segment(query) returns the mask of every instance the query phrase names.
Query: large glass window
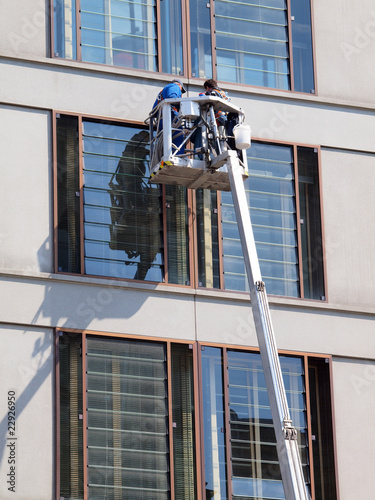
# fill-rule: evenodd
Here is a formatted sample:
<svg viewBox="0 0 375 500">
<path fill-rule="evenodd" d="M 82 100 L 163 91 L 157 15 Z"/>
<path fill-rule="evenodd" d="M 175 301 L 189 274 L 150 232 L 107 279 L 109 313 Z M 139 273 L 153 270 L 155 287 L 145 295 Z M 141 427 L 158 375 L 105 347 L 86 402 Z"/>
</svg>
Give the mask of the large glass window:
<svg viewBox="0 0 375 500">
<path fill-rule="evenodd" d="M 57 118 L 57 235 L 58 271 L 64 272 L 160 282 L 167 279 L 171 283 L 190 285 L 189 248 L 189 216 L 186 189 L 169 186 L 163 191 L 161 187 L 149 183 L 149 148 L 148 131 L 143 128 L 83 119 L 59 114 Z M 163 220 L 163 204 L 165 212 L 165 224 Z M 169 275 L 165 270 L 166 260 Z"/>
<path fill-rule="evenodd" d="M 282 500 L 284 496 L 276 447 L 275 434 L 260 356 L 258 352 L 235 350 L 228 347 L 198 345 L 200 354 L 193 344 L 119 338 L 89 334 L 72 334 L 60 332 L 59 337 L 58 363 L 59 394 L 59 458 L 60 496 L 70 499 L 194 500 L 198 498 L 229 500 Z M 329 382 L 329 366 L 324 358 L 303 356 L 280 355 L 280 361 L 291 417 L 298 432 L 298 443 L 306 485 L 316 498 L 335 498 L 335 477 L 333 456 Z"/>
<path fill-rule="evenodd" d="M 311 93 L 314 89 L 313 52 L 310 0 L 260 0 L 253 2 L 238 0 L 136 0 L 54 0 L 54 56 L 97 63 L 198 78 L 214 78 L 219 81 Z"/>
<path fill-rule="evenodd" d="M 252 142 L 252 146 L 248 151 L 249 178 L 245 182 L 245 187 L 260 266 L 263 279 L 269 294 L 318 299 L 324 299 L 323 265 L 317 151 L 313 148 L 297 147 L 297 155 L 292 146 Z M 231 193 L 226 191 L 222 196 L 222 226 L 225 288 L 235 290 L 249 290 Z"/>
<path fill-rule="evenodd" d="M 189 286 L 244 291 L 249 290 L 231 192 L 218 192 L 199 189 L 194 193 L 184 187 L 168 185 L 162 186 L 149 183 L 149 146 L 148 131 L 142 127 L 99 121 L 58 114 L 56 127 L 57 139 L 57 201 L 56 206 L 57 270 L 61 272 L 160 282 Z M 255 142 L 248 151 L 249 178 L 244 182 L 262 275 L 269 294 L 306 298 L 320 300 L 324 299 L 324 275 L 319 182 L 318 151 L 314 148 Z"/>
</svg>

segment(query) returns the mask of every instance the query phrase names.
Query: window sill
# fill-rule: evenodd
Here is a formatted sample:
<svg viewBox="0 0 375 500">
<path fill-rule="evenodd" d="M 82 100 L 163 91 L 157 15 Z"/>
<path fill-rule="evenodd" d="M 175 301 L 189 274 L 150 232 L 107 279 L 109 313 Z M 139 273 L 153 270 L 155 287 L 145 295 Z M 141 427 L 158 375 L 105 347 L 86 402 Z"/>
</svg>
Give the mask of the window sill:
<svg viewBox="0 0 375 500">
<path fill-rule="evenodd" d="M 162 85 L 169 81 L 177 75 L 172 75 L 160 73 L 149 72 L 142 70 L 109 66 L 88 62 L 83 62 L 65 59 L 55 58 L 16 55 L 13 53 L 5 52 L 0 54 L 0 59 L 6 59 L 31 63 L 40 64 L 52 67 L 70 68 L 72 71 L 77 70 L 83 70 L 89 73 L 95 73 L 112 75 L 135 78 L 142 78 L 148 81 L 153 81 L 158 82 Z M 288 100 L 321 104 L 341 106 L 347 108 L 374 110 L 374 106 L 369 106 L 369 103 L 358 101 L 351 101 L 321 97 L 315 94 L 308 94 L 286 90 L 279 90 L 260 87 L 254 87 L 241 84 L 225 83 L 225 89 L 235 93 L 280 98 Z M 203 79 L 193 78 L 179 77 L 185 84 L 195 87 L 191 91 L 196 92 L 196 87 L 202 88 Z"/>
<path fill-rule="evenodd" d="M 49 273 L 4 269 L 0 269 L 0 280 L 6 281 L 7 277 L 14 279 L 20 278 L 27 279 L 31 281 L 60 282 L 85 285 L 90 286 L 100 286 L 104 288 L 127 289 L 148 292 L 156 292 L 159 294 L 176 294 L 205 299 L 211 299 L 234 302 L 250 302 L 249 294 L 246 292 L 240 292 L 209 289 L 195 289 L 187 287 L 171 285 L 162 283 L 153 283 L 149 282 L 145 283 L 106 278 L 87 276 L 78 276 L 74 275 Z M 375 307 L 370 309 L 363 307 L 352 307 L 345 305 L 328 303 L 323 301 L 275 296 L 269 295 L 268 300 L 270 305 L 300 309 L 320 310 L 358 314 L 375 315 Z"/>
</svg>

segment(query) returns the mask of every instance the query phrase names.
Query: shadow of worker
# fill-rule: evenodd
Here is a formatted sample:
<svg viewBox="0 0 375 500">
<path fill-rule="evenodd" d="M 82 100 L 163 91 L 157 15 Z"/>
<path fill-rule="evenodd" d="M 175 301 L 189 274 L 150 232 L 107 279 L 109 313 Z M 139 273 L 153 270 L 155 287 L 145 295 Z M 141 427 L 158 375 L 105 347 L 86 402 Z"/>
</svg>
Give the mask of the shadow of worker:
<svg viewBox="0 0 375 500">
<path fill-rule="evenodd" d="M 144 280 L 161 248 L 160 233 L 160 206 L 159 187 L 150 185 L 145 175 L 148 167 L 149 143 L 149 131 L 143 130 L 133 136 L 127 143 L 117 167 L 109 183 L 109 191 L 111 203 L 110 213 L 111 217 L 110 232 L 110 248 L 116 250 L 122 250 L 128 255 L 124 264 L 135 266 L 136 270 L 133 280 Z"/>
</svg>

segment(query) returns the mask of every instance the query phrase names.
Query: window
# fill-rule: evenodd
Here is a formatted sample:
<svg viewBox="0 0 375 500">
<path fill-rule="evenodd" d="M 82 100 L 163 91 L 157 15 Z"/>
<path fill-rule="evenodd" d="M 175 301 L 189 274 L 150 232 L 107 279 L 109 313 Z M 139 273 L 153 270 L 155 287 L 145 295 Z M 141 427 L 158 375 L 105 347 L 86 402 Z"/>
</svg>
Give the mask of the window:
<svg viewBox="0 0 375 500">
<path fill-rule="evenodd" d="M 177 0 L 136 0 L 54 0 L 54 52 L 56 57 L 60 57 L 123 67 L 203 78 L 214 78 L 220 81 L 303 92 L 314 92 L 313 52 L 311 26 L 311 9 L 310 0 L 291 0 L 290 4 L 285 0 L 262 0 L 254 3 L 235 0 Z"/>
<path fill-rule="evenodd" d="M 278 500 L 284 498 L 271 414 L 259 352 L 158 340 L 146 341 L 89 334 L 71 334 L 60 332 L 59 337 L 58 375 L 60 391 L 59 401 L 60 415 L 59 424 L 60 446 L 59 497 L 75 499 L 115 499 L 120 498 L 164 500 L 191 500 L 202 498 Z M 292 418 L 298 432 L 298 441 L 306 484 L 317 499 L 335 498 L 335 476 L 333 462 L 329 382 L 329 366 L 324 359 L 317 357 L 281 355 L 281 366 Z"/>
<path fill-rule="evenodd" d="M 149 184 L 148 157 L 149 146 L 148 131 L 143 128 L 89 120 L 67 115 L 58 115 L 56 128 L 57 138 L 57 188 L 58 192 L 57 211 L 57 269 L 61 272 L 173 283 L 187 285 L 190 281 L 189 254 L 189 219 L 186 189 L 170 186 L 165 189 Z M 169 264 L 166 272 L 164 262 Z M 163 211 L 162 205 L 169 207 Z"/>
<path fill-rule="evenodd" d="M 311 148 L 253 142 L 248 154 L 249 178 L 245 181 L 245 185 L 261 271 L 268 293 L 278 295 L 316 299 L 324 299 L 323 261 L 317 149 Z M 225 288 L 235 290 L 248 290 L 248 286 L 237 227 L 231 192 L 222 193 L 222 224 Z"/>
<path fill-rule="evenodd" d="M 183 187 L 167 185 L 163 187 L 149 183 L 149 148 L 148 131 L 141 127 L 58 114 L 56 127 L 57 185 L 56 221 L 57 229 L 57 252 L 56 267 L 59 272 L 151 281 L 190 286 L 243 291 L 248 291 L 248 286 L 231 193 L 204 190 L 190 191 Z M 262 275 L 269 294 L 324 300 L 323 246 L 322 239 L 319 182 L 318 151 L 314 148 L 267 143 L 254 142 L 248 153 L 249 177 L 245 182 L 253 228 Z"/>
</svg>

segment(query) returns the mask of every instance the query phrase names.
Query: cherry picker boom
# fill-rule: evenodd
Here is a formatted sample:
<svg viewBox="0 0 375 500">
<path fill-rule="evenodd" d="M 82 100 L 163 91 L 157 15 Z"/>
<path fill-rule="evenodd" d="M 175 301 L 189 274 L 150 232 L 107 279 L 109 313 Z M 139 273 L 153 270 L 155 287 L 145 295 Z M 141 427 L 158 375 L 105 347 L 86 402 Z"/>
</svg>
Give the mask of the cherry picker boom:
<svg viewBox="0 0 375 500">
<path fill-rule="evenodd" d="M 286 500 L 309 500 L 309 495 L 304 481 L 297 440 L 297 431 L 293 424 L 290 416 L 265 287 L 261 274 L 243 181 L 248 177 L 246 150 L 250 145 L 250 128 L 244 124 L 244 114 L 242 109 L 217 97 L 209 96 L 202 96 L 194 98 L 165 99 L 149 114 L 150 148 L 150 177 L 152 183 L 183 185 L 189 188 L 202 188 L 231 191 L 237 220 L 250 291 L 252 309 L 276 437 L 276 444 L 283 486 Z M 227 132 L 217 125 L 215 115 L 219 110 L 227 114 L 228 122 Z M 174 118 L 172 107 L 179 109 L 178 117 Z"/>
</svg>

